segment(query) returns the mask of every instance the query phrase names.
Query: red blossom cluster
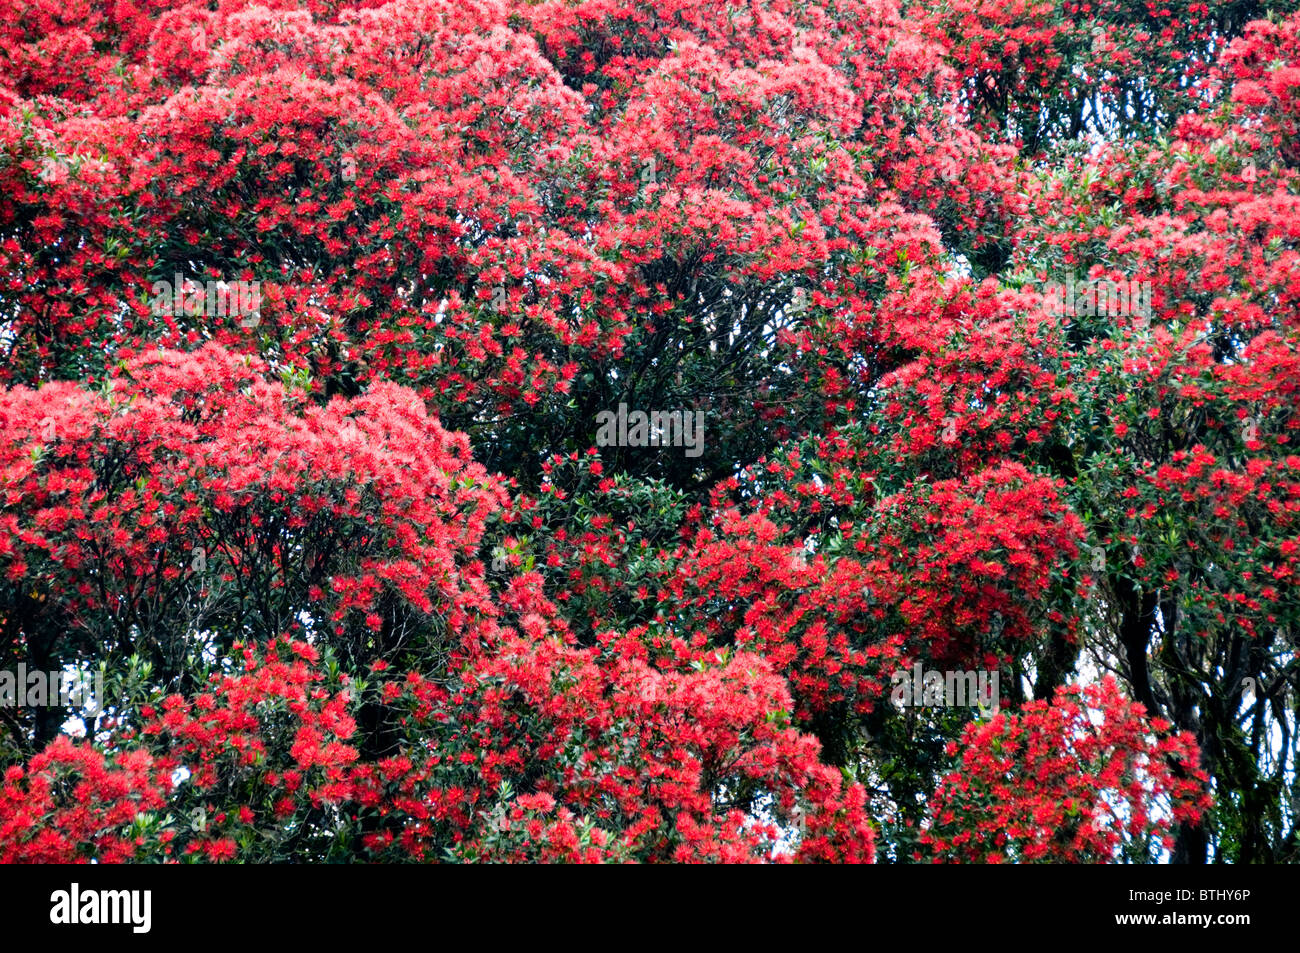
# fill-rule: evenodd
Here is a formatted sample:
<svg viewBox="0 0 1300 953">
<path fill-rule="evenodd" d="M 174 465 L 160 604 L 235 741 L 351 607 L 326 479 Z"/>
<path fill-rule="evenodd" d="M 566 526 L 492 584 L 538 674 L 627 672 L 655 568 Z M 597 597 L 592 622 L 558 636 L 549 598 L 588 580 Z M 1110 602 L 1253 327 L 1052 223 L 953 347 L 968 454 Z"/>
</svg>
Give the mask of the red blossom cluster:
<svg viewBox="0 0 1300 953">
<path fill-rule="evenodd" d="M 1174 821 L 1194 819 L 1210 805 L 1192 738 L 1184 733 L 1158 737 L 1172 726 L 1160 719 L 1148 719 L 1139 705 L 1125 698 L 1111 677 L 1097 684 L 1061 690 L 1051 704 L 1031 701 L 1016 712 L 996 714 L 988 723 L 968 726 L 960 744 L 952 742 L 949 754 L 960 755 L 959 767 L 943 780 L 930 807 L 931 820 L 919 839 L 926 856 L 938 861 L 990 862 L 1090 862 L 1147 857 L 1147 840 L 1157 840 L 1171 850 L 1174 845 L 1169 831 Z"/>
<path fill-rule="evenodd" d="M 171 787 L 167 771 L 143 750 L 124 751 L 112 759 L 86 745 L 60 736 L 24 766 L 8 767 L 0 785 L 0 863 L 64 863 L 83 862 L 116 863 L 132 859 L 143 841 L 135 835 L 139 814 L 164 808 Z"/>
</svg>

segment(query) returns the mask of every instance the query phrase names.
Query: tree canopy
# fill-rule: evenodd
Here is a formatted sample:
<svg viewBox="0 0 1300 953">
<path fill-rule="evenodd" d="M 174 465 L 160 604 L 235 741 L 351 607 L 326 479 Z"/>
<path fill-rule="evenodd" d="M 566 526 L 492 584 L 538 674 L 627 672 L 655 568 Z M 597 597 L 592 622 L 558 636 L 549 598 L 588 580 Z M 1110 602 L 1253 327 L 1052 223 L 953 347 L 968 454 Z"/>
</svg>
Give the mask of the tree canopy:
<svg viewBox="0 0 1300 953">
<path fill-rule="evenodd" d="M 0 671 L 78 672 L 101 683 L 95 703 L 0 704 L 0 861 L 1294 862 L 1300 859 L 1300 576 L 1300 102 L 1300 3 L 959 0 L 210 0 L 0 0 Z M 994 705 L 897 703 L 892 689 L 913 672 L 993 675 Z"/>
</svg>

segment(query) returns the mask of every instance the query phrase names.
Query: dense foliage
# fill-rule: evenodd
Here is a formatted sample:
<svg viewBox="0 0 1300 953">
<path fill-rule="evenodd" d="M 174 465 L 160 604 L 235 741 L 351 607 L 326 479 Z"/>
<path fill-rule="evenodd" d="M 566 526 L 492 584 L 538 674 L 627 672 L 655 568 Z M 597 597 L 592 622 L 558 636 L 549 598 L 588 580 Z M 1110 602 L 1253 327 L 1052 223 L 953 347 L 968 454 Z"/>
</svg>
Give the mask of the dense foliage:
<svg viewBox="0 0 1300 953">
<path fill-rule="evenodd" d="M 0 668 L 99 673 L 95 704 L 0 704 L 0 861 L 1298 861 L 1300 662 L 1300 349 L 1300 17 L 1295 4 L 836 0 L 212 0 L 0 0 Z M 891 701 L 900 671 L 992 673 L 996 710 Z M 699 418 L 695 444 L 636 436 L 635 414 Z M 599 414 L 631 409 L 614 442 L 598 434 Z"/>
</svg>

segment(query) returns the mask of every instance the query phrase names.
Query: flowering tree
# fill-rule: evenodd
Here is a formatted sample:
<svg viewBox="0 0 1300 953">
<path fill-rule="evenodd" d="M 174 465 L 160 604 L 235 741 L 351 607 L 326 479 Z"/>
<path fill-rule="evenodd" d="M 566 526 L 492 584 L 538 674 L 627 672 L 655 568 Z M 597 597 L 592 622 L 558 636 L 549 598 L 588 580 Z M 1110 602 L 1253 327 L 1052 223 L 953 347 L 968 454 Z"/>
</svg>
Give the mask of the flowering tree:
<svg viewBox="0 0 1300 953">
<path fill-rule="evenodd" d="M 1290 860 L 1297 854 L 1297 513 L 1297 132 L 1300 20 L 1287 4 L 899 4 L 890 0 L 476 0 L 40 3 L 0 3 L 0 671 L 75 669 L 102 677 L 102 699 L 0 705 L 0 859 L 553 861 Z M 900 673 L 993 676 L 996 709 L 891 701 Z"/>
</svg>

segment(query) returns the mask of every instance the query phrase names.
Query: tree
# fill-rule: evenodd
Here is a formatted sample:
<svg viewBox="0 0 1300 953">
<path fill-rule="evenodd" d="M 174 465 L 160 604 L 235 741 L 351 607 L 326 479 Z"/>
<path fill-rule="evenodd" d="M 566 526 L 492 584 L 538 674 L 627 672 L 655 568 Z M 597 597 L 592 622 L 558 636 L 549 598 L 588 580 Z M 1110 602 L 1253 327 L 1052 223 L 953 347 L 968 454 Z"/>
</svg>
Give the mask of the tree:
<svg viewBox="0 0 1300 953">
<path fill-rule="evenodd" d="M 183 4 L 150 0 L 109 8 L 19 4 L 0 23 L 0 668 L 102 672 L 104 704 L 1 708 L 0 856 L 16 859 L 671 861 L 988 859 L 989 832 L 1015 824 L 997 859 L 1282 861 L 1296 858 L 1296 426 L 1296 18 L 1289 5 L 945 3 L 517 0 Z M 998 713 L 891 702 L 896 675 L 911 670 L 996 675 Z M 598 422 L 619 413 L 626 422 L 612 443 Z"/>
</svg>

